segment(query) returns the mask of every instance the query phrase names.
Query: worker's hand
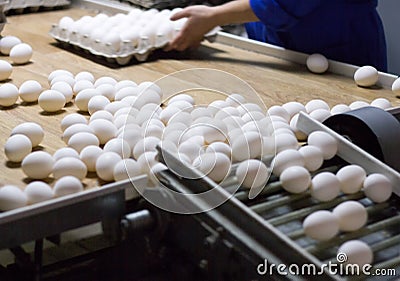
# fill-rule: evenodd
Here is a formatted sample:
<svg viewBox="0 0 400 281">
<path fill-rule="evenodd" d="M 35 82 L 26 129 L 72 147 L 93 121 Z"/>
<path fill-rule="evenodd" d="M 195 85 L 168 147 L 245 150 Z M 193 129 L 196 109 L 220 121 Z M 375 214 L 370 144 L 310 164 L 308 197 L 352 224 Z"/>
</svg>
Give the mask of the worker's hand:
<svg viewBox="0 0 400 281">
<path fill-rule="evenodd" d="M 170 19 L 174 21 L 183 18 L 188 18 L 178 35 L 163 49 L 167 51 L 174 50 L 182 51 L 190 48 L 194 48 L 199 46 L 201 42 L 204 38 L 204 35 L 218 25 L 216 22 L 214 15 L 214 9 L 215 8 L 201 5 L 194 6 L 190 6 L 174 14 Z"/>
</svg>

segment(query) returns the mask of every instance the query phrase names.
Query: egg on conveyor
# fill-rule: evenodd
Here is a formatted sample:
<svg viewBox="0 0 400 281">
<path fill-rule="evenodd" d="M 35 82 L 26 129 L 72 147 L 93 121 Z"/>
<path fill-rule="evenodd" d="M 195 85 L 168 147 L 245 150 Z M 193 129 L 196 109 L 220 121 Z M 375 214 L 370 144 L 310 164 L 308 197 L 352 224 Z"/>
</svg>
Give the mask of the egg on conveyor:
<svg viewBox="0 0 400 281">
<path fill-rule="evenodd" d="M 229 157 L 222 153 L 217 152 L 215 153 L 205 153 L 196 158 L 193 162 L 193 166 L 197 167 L 202 173 L 211 179 L 216 182 L 222 182 L 229 173 L 231 166 L 231 162 Z"/>
<path fill-rule="evenodd" d="M 354 231 L 359 229 L 367 223 L 368 215 L 366 208 L 362 204 L 357 201 L 349 200 L 341 203 L 333 209 L 333 213 L 339 220 L 339 227 L 341 231 Z"/>
<path fill-rule="evenodd" d="M 52 188 L 46 183 L 41 181 L 33 181 L 26 186 L 24 190 L 28 200 L 28 204 L 33 204 L 52 199 L 54 196 L 54 192 Z"/>
<path fill-rule="evenodd" d="M 19 95 L 18 90 L 18 89 L 14 84 L 10 83 L 5 83 L 0 86 L 0 106 L 7 107 L 13 106 L 17 100 Z"/>
<path fill-rule="evenodd" d="M 336 174 L 336 175 L 340 182 L 341 187 L 341 191 L 346 194 L 352 194 L 357 192 L 361 190 L 364 181 L 366 177 L 366 173 L 364 169 L 361 167 L 357 165 L 349 165 L 342 167 Z"/>
<path fill-rule="evenodd" d="M 240 183 L 243 188 L 249 189 L 253 188 L 257 189 L 264 186 L 267 182 L 270 175 L 270 172 L 267 167 L 262 161 L 255 159 L 250 159 L 244 161 L 240 163 L 235 172 L 238 183 Z"/>
<path fill-rule="evenodd" d="M 319 201 L 326 202 L 332 200 L 338 196 L 340 192 L 340 183 L 336 175 L 330 172 L 321 172 L 313 177 L 311 182 L 311 186 L 310 190 L 311 196 Z"/>
<path fill-rule="evenodd" d="M 16 126 L 11 132 L 10 136 L 17 134 L 22 134 L 28 137 L 32 143 L 32 147 L 35 147 L 39 145 L 42 141 L 44 137 L 44 131 L 42 127 L 38 124 L 34 122 L 25 122 Z"/>
<path fill-rule="evenodd" d="M 303 222 L 303 226 L 304 232 L 307 236 L 316 240 L 323 241 L 329 240 L 337 235 L 339 231 L 339 223 L 338 218 L 329 211 L 325 210 L 320 210 L 314 212 L 307 216 Z"/>
<path fill-rule="evenodd" d="M 62 158 L 67 157 L 71 157 L 78 158 L 79 160 L 79 155 L 77 151 L 69 147 L 63 147 L 59 149 L 53 154 L 53 157 L 56 162 L 57 161 Z"/>
<path fill-rule="evenodd" d="M 34 151 L 26 156 L 21 163 L 21 167 L 23 171 L 29 178 L 36 179 L 43 179 L 48 177 L 51 173 L 53 168 L 54 162 L 53 156 L 46 152 L 42 151 Z"/>
<path fill-rule="evenodd" d="M 87 132 L 79 132 L 75 134 L 71 136 L 71 137 L 68 141 L 68 146 L 74 149 L 79 153 L 86 147 L 90 145 L 92 145 L 99 146 L 100 144 L 99 140 L 95 134 Z"/>
<path fill-rule="evenodd" d="M 127 159 L 123 159 L 118 162 L 115 166 L 113 172 L 114 179 L 115 181 L 119 181 L 124 180 L 129 178 L 133 178 L 142 174 L 141 168 L 140 165 L 134 160 L 129 158 Z"/>
<path fill-rule="evenodd" d="M 307 142 L 310 146 L 311 145 L 318 147 L 322 152 L 325 160 L 328 160 L 332 158 L 336 155 L 337 151 L 337 143 L 336 139 L 329 134 L 325 132 L 321 131 L 315 131 L 308 135 Z"/>
<path fill-rule="evenodd" d="M 381 203 L 387 201 L 391 196 L 393 187 L 391 182 L 385 175 L 377 173 L 374 173 L 367 176 L 363 183 L 363 189 L 364 193 L 368 198 L 374 202 L 379 203 Z"/>
<path fill-rule="evenodd" d="M 79 179 L 73 176 L 65 176 L 59 179 L 58 179 L 54 185 L 54 191 L 55 197 L 59 197 L 83 191 L 83 185 Z"/>
<path fill-rule="evenodd" d="M 20 134 L 17 134 L 10 136 L 7 140 L 4 146 L 4 148 L 5 154 L 8 160 L 12 162 L 21 162 L 32 150 L 32 144 L 30 140 L 27 136 Z"/>
<path fill-rule="evenodd" d="M 349 240 L 344 243 L 338 248 L 337 255 L 338 256 L 345 254 L 346 264 L 355 265 L 362 267 L 365 265 L 371 265 L 373 261 L 373 252 L 369 245 L 364 242 L 360 240 Z"/>
<path fill-rule="evenodd" d="M 88 145 L 82 149 L 79 155 L 80 159 L 84 162 L 87 168 L 88 172 L 95 172 L 96 170 L 96 163 L 97 159 L 103 152 L 103 151 L 99 146 L 93 145 Z"/>
<path fill-rule="evenodd" d="M 9 53 L 10 58 L 14 64 L 25 64 L 29 62 L 32 56 L 33 52 L 32 48 L 29 44 L 25 43 L 21 43 L 16 45 L 10 50 L 10 55 Z"/>
<path fill-rule="evenodd" d="M 377 69 L 375 67 L 366 65 L 368 66 L 363 66 L 357 69 L 354 74 L 354 80 L 357 85 L 363 87 L 369 87 L 375 85 L 378 80 L 379 76 Z"/>
<path fill-rule="evenodd" d="M 11 185 L 6 185 L 2 187 L 0 187 L 0 210 L 5 211 L 6 211 L 22 207 L 26 205 L 27 203 L 27 197 L 26 195 L 19 187 Z"/>
<path fill-rule="evenodd" d="M 282 171 L 279 178 L 282 186 L 285 190 L 291 193 L 299 193 L 303 192 L 307 190 L 311 183 L 311 177 L 308 170 L 306 168 L 299 166 L 291 166 Z"/>
<path fill-rule="evenodd" d="M 371 102 L 371 106 L 374 106 L 379 108 L 384 109 L 384 110 L 392 107 L 392 105 L 388 99 L 384 98 L 378 98 L 376 99 Z"/>
<path fill-rule="evenodd" d="M 11 75 L 13 69 L 12 65 L 8 62 L 3 60 L 0 60 L 0 81 L 3 81 L 9 78 Z"/>
<path fill-rule="evenodd" d="M 43 89 L 40 83 L 34 80 L 28 80 L 24 82 L 23 82 L 19 88 L 19 96 L 23 101 L 28 102 L 34 102 L 38 101 L 38 98 Z"/>
<path fill-rule="evenodd" d="M 5 55 L 9 55 L 10 53 L 10 51 L 14 46 L 19 44 L 23 42 L 18 38 L 19 37 L 8 35 L 10 36 L 5 36 L 0 39 L 0 52 Z"/>
<path fill-rule="evenodd" d="M 44 111 L 49 112 L 56 112 L 60 110 L 65 106 L 66 100 L 65 96 L 60 92 L 55 90 L 44 90 L 39 96 L 38 101 L 39 105 Z"/>
<path fill-rule="evenodd" d="M 306 65 L 309 70 L 314 73 L 318 73 L 318 74 L 326 72 L 329 66 L 329 63 L 326 57 L 321 54 L 316 53 L 308 56 L 306 61 Z"/>
<path fill-rule="evenodd" d="M 303 157 L 298 150 L 292 149 L 288 149 L 280 152 L 275 156 L 271 164 L 271 166 L 273 169 L 273 174 L 277 176 L 280 176 L 283 171 L 289 167 L 294 166 L 303 166 L 305 165 L 305 161 Z"/>
<path fill-rule="evenodd" d="M 303 157 L 305 162 L 305 168 L 306 168 L 311 172 L 315 171 L 321 167 L 323 163 L 324 160 L 322 151 L 317 147 L 312 145 L 306 145 L 304 146 L 303 146 L 298 150 Z"/>
</svg>

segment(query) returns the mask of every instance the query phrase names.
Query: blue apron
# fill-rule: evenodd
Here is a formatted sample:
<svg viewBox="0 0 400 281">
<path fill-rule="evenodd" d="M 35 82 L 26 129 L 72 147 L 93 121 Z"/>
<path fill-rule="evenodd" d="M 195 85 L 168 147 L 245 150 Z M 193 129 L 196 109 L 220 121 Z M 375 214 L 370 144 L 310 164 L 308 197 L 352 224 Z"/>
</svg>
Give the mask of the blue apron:
<svg viewBox="0 0 400 281">
<path fill-rule="evenodd" d="M 250 4 L 253 11 L 261 22 L 246 23 L 246 28 L 249 38 L 265 42 L 293 50 L 309 54 L 320 53 L 331 59 L 360 66 L 367 65 L 375 66 L 379 71 L 387 71 L 386 44 L 382 22 L 376 10 L 377 0 L 250 0 Z"/>
</svg>

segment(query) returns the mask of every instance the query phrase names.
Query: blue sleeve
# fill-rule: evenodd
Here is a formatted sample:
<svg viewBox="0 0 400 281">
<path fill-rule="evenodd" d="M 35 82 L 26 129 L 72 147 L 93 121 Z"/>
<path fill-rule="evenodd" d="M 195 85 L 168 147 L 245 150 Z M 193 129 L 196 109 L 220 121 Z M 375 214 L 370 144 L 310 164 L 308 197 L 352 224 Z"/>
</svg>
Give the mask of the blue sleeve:
<svg viewBox="0 0 400 281">
<path fill-rule="evenodd" d="M 255 14 L 267 27 L 277 31 L 283 31 L 288 29 L 295 25 L 299 20 L 315 10 L 322 4 L 323 0 L 307 0 L 303 1 L 295 0 L 249 0 L 251 8 Z"/>
</svg>

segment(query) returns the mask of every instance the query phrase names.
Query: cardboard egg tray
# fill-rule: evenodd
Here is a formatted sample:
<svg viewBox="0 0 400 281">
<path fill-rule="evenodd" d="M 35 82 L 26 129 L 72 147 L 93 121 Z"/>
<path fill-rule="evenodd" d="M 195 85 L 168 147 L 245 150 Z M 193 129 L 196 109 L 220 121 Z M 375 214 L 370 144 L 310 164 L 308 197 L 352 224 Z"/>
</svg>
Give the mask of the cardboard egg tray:
<svg viewBox="0 0 400 281">
<path fill-rule="evenodd" d="M 175 27 L 172 33 L 168 34 L 164 33 L 158 34 L 158 32 L 154 38 L 144 35 L 140 36 L 137 42 L 133 42 L 129 40 L 122 40 L 116 43 L 105 43 L 99 40 L 95 40 L 87 34 L 83 34 L 76 31 L 71 31 L 65 28 L 61 28 L 58 24 L 54 24 L 49 32 L 52 37 L 59 42 L 65 43 L 67 47 L 74 47 L 84 52 L 89 53 L 98 57 L 104 59 L 108 62 L 120 65 L 127 65 L 133 58 L 140 62 L 146 61 L 148 57 L 154 50 L 163 48 L 179 31 L 179 27 Z M 216 35 L 220 28 L 218 27 L 206 34 L 205 39 L 211 42 L 215 40 Z M 151 20 L 142 28 L 144 29 L 151 24 Z M 155 12 L 156 13 L 162 13 L 164 10 Z"/>
<path fill-rule="evenodd" d="M 6 12 L 11 11 L 22 12 L 26 9 L 28 9 L 32 12 L 39 10 L 41 7 L 46 8 L 53 8 L 66 6 L 70 4 L 72 2 L 69 0 L 11 0 L 6 2 L 4 6 L 4 11 Z"/>
</svg>

